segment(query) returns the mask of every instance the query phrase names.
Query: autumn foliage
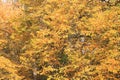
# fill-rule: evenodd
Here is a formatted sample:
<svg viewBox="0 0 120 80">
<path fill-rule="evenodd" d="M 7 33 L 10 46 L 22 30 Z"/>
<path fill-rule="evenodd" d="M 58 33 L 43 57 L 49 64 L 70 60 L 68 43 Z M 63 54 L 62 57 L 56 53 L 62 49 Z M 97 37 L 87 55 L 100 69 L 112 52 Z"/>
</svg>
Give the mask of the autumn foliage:
<svg viewBox="0 0 120 80">
<path fill-rule="evenodd" d="M 0 80 L 120 80 L 120 1 L 118 0 L 78 0 L 20 0 L 19 3 L 11 5 L 5 4 L 0 3 L 0 60 Z"/>
</svg>

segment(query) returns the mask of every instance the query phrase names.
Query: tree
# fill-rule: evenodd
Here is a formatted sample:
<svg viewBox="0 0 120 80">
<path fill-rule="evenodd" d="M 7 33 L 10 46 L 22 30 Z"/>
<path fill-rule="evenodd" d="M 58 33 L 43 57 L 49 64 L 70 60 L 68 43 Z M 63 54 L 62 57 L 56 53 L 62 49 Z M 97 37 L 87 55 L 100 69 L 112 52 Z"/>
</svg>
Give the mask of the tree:
<svg viewBox="0 0 120 80">
<path fill-rule="evenodd" d="M 76 80 L 83 80 L 83 79 L 87 80 L 108 79 L 112 79 L 119 80 L 120 78 L 119 74 L 120 68 L 119 56 L 120 39 L 119 41 L 120 35 L 119 36 L 120 15 L 119 17 L 120 11 L 119 4 L 115 5 L 116 1 L 114 0 L 109 0 L 109 2 L 101 2 L 101 0 L 83 0 L 85 1 L 77 0 L 49 0 L 20 0 L 21 4 L 25 5 L 26 7 L 21 14 L 21 16 L 17 16 L 16 18 L 10 19 L 12 26 L 10 36 L 11 37 L 6 39 L 2 47 L 1 45 L 1 50 L 8 49 L 8 53 L 15 57 L 15 59 L 8 58 L 14 62 L 19 61 L 15 64 L 17 64 L 17 69 L 16 74 L 27 80 L 40 80 L 38 79 L 47 80 L 67 80 L 71 79 Z M 8 43 L 6 42 L 11 41 Z M 3 30 L 2 34 L 3 36 Z"/>
</svg>

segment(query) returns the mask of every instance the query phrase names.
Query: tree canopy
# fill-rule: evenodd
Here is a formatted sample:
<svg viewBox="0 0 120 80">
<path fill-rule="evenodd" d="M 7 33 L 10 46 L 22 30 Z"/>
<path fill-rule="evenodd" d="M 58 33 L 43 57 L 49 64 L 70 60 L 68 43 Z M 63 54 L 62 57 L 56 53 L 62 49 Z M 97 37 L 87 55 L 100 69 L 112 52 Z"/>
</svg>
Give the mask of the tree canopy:
<svg viewBox="0 0 120 80">
<path fill-rule="evenodd" d="M 0 79 L 3 80 L 120 80 L 120 0 L 19 0 L 19 3 L 11 4 L 12 5 L 0 3 L 0 61 Z"/>
</svg>

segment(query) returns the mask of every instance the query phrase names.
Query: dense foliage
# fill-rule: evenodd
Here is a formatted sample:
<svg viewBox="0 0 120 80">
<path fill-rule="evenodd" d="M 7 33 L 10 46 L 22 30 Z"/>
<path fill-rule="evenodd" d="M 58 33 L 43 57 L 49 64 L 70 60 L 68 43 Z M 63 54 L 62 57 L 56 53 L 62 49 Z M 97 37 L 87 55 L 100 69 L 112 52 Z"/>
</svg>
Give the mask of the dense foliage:
<svg viewBox="0 0 120 80">
<path fill-rule="evenodd" d="M 120 0 L 20 0 L 19 3 L 13 4 L 14 5 L 4 4 L 0 3 L 0 61 L 0 80 L 120 80 L 120 4 Z"/>
</svg>

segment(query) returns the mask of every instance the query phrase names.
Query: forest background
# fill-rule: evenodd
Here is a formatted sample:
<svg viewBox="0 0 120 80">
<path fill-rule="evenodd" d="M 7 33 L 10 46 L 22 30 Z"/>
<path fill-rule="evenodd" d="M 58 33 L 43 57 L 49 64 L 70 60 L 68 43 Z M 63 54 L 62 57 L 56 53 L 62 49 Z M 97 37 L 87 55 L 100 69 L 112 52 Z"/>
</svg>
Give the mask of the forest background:
<svg viewBox="0 0 120 80">
<path fill-rule="evenodd" d="M 120 0 L 18 0 L 1 0 L 0 5 L 0 80 L 120 80 Z"/>
</svg>

